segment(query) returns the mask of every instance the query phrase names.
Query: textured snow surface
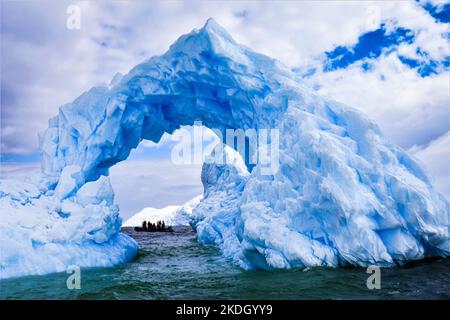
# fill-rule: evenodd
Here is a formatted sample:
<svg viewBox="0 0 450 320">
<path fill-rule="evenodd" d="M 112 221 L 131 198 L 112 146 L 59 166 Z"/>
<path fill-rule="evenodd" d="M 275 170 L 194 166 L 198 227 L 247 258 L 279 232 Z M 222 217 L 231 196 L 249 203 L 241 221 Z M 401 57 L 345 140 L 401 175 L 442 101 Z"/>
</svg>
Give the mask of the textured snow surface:
<svg viewBox="0 0 450 320">
<path fill-rule="evenodd" d="M 116 75 L 109 87 L 95 87 L 61 108 L 58 115 L 50 120 L 48 129 L 40 135 L 42 154 L 42 175 L 39 186 L 2 181 L 1 262 L 2 277 L 62 270 L 64 264 L 106 265 L 128 260 L 136 251 L 135 243 L 119 234 L 120 221 L 106 177 L 111 166 L 124 159 L 144 138 L 158 143 L 164 132 L 171 133 L 182 125 L 191 125 L 198 119 L 207 127 L 218 129 L 278 128 L 280 132 L 279 169 L 275 175 L 262 175 L 260 164 L 247 173 L 245 164 L 204 165 L 202 179 L 205 187 L 204 198 L 193 213 L 192 224 L 197 229 L 199 241 L 218 245 L 225 255 L 246 269 L 259 268 L 268 269 L 313 266 L 364 265 L 375 264 L 386 266 L 431 256 L 446 256 L 450 254 L 449 223 L 450 207 L 448 201 L 434 190 L 425 172 L 407 153 L 384 138 L 377 125 L 359 111 L 316 94 L 293 73 L 278 62 L 238 44 L 212 19 L 205 26 L 179 38 L 164 55 L 154 57 L 135 67 L 126 76 Z M 99 180 L 95 187 L 89 183 Z"/>
<path fill-rule="evenodd" d="M 164 221 L 167 226 L 172 226 L 189 225 L 192 217 L 192 211 L 194 207 L 198 205 L 203 195 L 199 195 L 181 206 L 168 206 L 160 209 L 148 207 L 137 213 L 130 218 L 125 222 L 123 224 L 124 227 L 129 227 L 142 226 L 143 221 L 155 223 L 158 221 Z"/>
</svg>

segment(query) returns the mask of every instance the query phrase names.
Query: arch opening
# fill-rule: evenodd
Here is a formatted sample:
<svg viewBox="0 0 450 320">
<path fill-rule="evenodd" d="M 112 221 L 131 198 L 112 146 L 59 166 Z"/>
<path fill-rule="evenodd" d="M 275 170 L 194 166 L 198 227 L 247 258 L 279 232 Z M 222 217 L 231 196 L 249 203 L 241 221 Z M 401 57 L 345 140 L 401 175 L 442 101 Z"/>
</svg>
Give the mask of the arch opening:
<svg viewBox="0 0 450 320">
<path fill-rule="evenodd" d="M 227 153 L 227 162 L 236 161 L 243 164 L 243 160 L 240 154 L 223 145 L 219 137 L 209 128 L 197 126 L 182 126 L 171 135 L 166 133 L 157 144 L 148 140 L 142 140 L 137 147 L 131 151 L 128 158 L 110 167 L 108 176 L 115 194 L 115 203 L 120 207 L 120 215 L 125 223 L 133 215 L 147 208 L 158 209 L 168 207 L 181 206 L 199 196 L 203 196 L 204 189 L 201 179 L 202 167 L 214 151 L 222 151 Z M 215 165 L 220 165 L 216 156 L 209 161 Z M 181 219 L 186 225 L 187 219 Z M 226 164 L 226 160 L 220 163 Z M 169 218 L 171 222 L 174 217 Z M 219 148 L 218 143 L 222 144 Z"/>
</svg>

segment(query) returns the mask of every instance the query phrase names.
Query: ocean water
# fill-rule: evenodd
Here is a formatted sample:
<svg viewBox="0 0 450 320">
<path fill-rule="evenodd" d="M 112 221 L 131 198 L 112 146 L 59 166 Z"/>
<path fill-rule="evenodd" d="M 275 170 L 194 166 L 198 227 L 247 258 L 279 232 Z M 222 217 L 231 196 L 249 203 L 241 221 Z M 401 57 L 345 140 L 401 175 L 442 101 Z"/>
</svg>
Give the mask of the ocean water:
<svg viewBox="0 0 450 320">
<path fill-rule="evenodd" d="M 416 263 L 399 268 L 381 269 L 381 289 L 369 290 L 365 284 L 369 275 L 364 268 L 313 268 L 307 271 L 299 270 L 268 272 L 261 271 L 255 272 L 243 271 L 224 259 L 216 249 L 198 244 L 193 231 L 188 227 L 178 227 L 174 233 L 140 233 L 128 228 L 123 230 L 138 241 L 140 248 L 138 255 L 133 261 L 113 268 L 90 268 L 81 270 L 81 290 L 68 290 L 66 284 L 68 273 L 59 273 L 41 276 L 31 276 L 0 281 L 0 299 L 7 299 L 450 299 L 450 258 Z"/>
</svg>

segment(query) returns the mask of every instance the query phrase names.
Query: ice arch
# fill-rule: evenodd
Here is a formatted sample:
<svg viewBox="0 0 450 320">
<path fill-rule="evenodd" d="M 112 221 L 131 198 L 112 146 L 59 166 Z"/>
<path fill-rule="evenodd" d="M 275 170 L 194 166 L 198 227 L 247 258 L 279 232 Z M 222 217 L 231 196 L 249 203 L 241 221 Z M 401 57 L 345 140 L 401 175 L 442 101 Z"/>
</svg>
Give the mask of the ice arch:
<svg viewBox="0 0 450 320">
<path fill-rule="evenodd" d="M 61 172 L 70 166 L 71 175 L 75 175 L 74 166 L 79 167 L 80 183 L 96 180 L 99 176 L 107 174 L 109 168 L 116 163 L 127 158 L 131 149 L 136 147 L 143 138 L 157 143 L 165 132 L 171 133 L 182 125 L 193 125 L 195 121 L 201 121 L 204 126 L 222 131 L 226 129 L 275 128 L 281 114 L 286 111 L 289 98 L 298 99 L 302 95 L 285 84 L 287 77 L 277 66 L 276 61 L 238 46 L 225 31 L 211 19 L 203 29 L 181 37 L 164 56 L 152 58 L 136 67 L 125 76 L 116 75 L 109 87 L 94 87 L 71 103 L 61 107 L 58 115 L 49 121 L 49 128 L 42 134 L 43 171 L 47 178 L 49 187 L 58 181 Z M 67 196 L 72 191 L 60 186 L 65 192 L 61 197 Z"/>
<path fill-rule="evenodd" d="M 243 267 L 268 269 L 313 266 L 363 265 L 374 264 L 387 266 L 431 256 L 446 256 L 450 255 L 449 224 L 450 206 L 446 199 L 434 190 L 426 174 L 415 161 L 402 150 L 385 139 L 376 124 L 358 111 L 318 95 L 293 73 L 276 61 L 238 44 L 212 19 L 203 27 L 179 38 L 164 55 L 152 58 L 137 66 L 124 76 L 116 75 L 109 87 L 96 87 L 60 109 L 59 115 L 49 121 L 49 127 L 41 136 L 43 174 L 39 190 L 31 186 L 25 191 L 18 191 L 9 185 L 0 185 L 1 199 L 11 206 L 39 206 L 42 228 L 42 233 L 30 232 L 21 241 L 35 256 L 26 255 L 24 249 L 11 242 L 8 254 L 1 257 L 3 270 L 14 270 L 6 275 L 14 274 L 17 260 L 24 259 L 22 274 L 60 270 L 65 263 L 82 261 L 86 265 L 109 265 L 128 260 L 136 251 L 136 245 L 119 233 L 120 223 L 113 201 L 113 193 L 107 177 L 108 168 L 127 157 L 130 151 L 143 139 L 158 141 L 164 132 L 171 132 L 181 125 L 190 125 L 196 120 L 201 120 L 205 126 L 222 129 L 231 128 L 276 128 L 280 130 L 279 169 L 274 175 L 262 175 L 258 164 L 250 174 L 240 162 L 222 165 L 204 164 L 202 172 L 204 198 L 194 211 L 193 225 L 201 242 L 217 245 L 225 255 Z M 41 261 L 49 255 L 61 266 L 53 269 Z M 4 229 L 13 235 L 15 221 L 13 216 Z M 57 254 L 67 247 L 74 248 L 63 256 Z M 36 271 L 35 266 L 40 264 L 47 266 Z M 91 257 L 85 261 L 86 252 Z"/>
</svg>

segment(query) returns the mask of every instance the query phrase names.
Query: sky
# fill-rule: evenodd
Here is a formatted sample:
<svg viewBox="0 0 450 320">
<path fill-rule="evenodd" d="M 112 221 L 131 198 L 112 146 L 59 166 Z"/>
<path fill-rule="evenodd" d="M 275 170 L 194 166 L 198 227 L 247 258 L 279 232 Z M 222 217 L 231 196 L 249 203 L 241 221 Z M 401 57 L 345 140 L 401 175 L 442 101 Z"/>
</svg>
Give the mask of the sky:
<svg viewBox="0 0 450 320">
<path fill-rule="evenodd" d="M 379 124 L 387 138 L 409 151 L 429 172 L 437 189 L 450 199 L 450 75 L 450 5 L 443 1 L 264 1 L 55 1 L 9 1 L 1 0 L 1 13 L 1 177 L 22 177 L 39 170 L 39 150 L 37 134 L 47 127 L 47 120 L 56 114 L 61 105 L 71 101 L 93 86 L 109 83 L 117 71 L 125 74 L 135 65 L 152 56 L 164 53 L 179 36 L 202 26 L 209 17 L 213 17 L 240 43 L 279 60 L 301 76 L 319 93 L 362 110 Z M 159 207 L 183 203 L 202 192 L 200 177 L 201 165 L 177 166 L 170 162 L 171 139 L 167 136 L 160 144 L 142 143 L 127 160 L 111 168 L 110 175 L 122 216 L 126 218 L 146 206 Z M 75 4 L 80 8 L 80 29 L 67 29 L 68 7 Z"/>
</svg>

